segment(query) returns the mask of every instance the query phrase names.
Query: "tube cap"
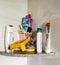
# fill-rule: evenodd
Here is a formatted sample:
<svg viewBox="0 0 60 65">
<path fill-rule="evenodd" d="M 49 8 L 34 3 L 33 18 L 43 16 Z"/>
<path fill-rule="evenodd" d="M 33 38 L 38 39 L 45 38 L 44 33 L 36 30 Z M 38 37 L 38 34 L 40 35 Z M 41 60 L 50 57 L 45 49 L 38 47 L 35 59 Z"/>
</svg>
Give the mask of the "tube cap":
<svg viewBox="0 0 60 65">
<path fill-rule="evenodd" d="M 37 28 L 37 32 L 42 32 L 42 28 Z"/>
</svg>

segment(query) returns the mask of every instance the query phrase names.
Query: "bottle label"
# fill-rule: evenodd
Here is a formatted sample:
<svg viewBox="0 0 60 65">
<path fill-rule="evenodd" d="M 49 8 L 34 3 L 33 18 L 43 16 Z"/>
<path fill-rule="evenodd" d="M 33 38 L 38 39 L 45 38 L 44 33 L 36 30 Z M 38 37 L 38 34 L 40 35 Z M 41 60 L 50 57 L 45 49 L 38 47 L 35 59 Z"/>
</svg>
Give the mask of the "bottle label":
<svg viewBox="0 0 60 65">
<path fill-rule="evenodd" d="M 38 32 L 40 33 L 37 33 L 37 51 L 38 53 L 42 52 L 42 33 Z"/>
</svg>

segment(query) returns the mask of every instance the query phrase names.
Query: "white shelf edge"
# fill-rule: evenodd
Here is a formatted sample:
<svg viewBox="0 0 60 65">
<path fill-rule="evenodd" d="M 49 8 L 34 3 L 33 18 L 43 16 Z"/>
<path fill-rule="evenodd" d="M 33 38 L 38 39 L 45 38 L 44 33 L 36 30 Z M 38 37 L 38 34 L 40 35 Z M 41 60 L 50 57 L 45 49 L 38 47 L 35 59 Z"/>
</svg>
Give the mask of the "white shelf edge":
<svg viewBox="0 0 60 65">
<path fill-rule="evenodd" d="M 34 54 L 16 54 L 3 52 L 0 52 L 0 55 L 6 56 L 19 57 L 36 57 L 37 56 L 42 57 L 46 57 L 55 56 L 55 53 L 54 52 L 46 54 L 46 53 Z"/>
</svg>

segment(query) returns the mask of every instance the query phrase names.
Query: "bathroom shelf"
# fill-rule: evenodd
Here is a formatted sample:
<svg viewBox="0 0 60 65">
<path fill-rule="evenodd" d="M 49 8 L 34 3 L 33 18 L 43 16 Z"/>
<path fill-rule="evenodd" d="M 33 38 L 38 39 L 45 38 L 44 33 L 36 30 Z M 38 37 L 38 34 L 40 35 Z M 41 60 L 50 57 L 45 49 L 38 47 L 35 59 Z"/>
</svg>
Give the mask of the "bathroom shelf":
<svg viewBox="0 0 60 65">
<path fill-rule="evenodd" d="M 33 57 L 37 56 L 42 57 L 47 57 L 54 56 L 56 54 L 53 52 L 46 54 L 46 53 L 34 54 L 16 54 L 12 53 L 0 52 L 0 55 L 6 56 L 19 57 Z"/>
</svg>

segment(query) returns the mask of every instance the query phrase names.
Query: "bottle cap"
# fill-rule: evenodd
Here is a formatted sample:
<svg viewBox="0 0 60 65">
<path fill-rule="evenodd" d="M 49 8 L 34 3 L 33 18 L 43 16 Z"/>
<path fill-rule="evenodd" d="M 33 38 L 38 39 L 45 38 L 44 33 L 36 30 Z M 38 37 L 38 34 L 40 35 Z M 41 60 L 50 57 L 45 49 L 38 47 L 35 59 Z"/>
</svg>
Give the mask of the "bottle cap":
<svg viewBox="0 0 60 65">
<path fill-rule="evenodd" d="M 42 32 L 42 28 L 37 28 L 37 32 Z"/>
</svg>

